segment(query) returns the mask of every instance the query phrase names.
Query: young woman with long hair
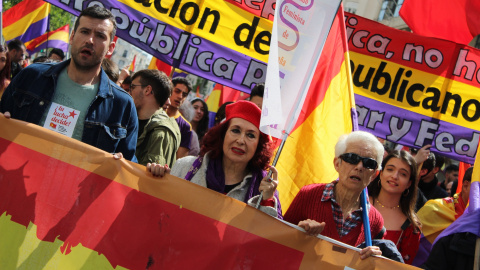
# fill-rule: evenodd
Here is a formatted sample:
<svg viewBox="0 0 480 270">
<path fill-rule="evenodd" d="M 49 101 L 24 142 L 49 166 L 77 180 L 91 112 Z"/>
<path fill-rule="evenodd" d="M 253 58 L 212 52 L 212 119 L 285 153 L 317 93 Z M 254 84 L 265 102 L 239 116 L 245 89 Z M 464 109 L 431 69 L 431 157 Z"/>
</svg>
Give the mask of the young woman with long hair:
<svg viewBox="0 0 480 270">
<path fill-rule="evenodd" d="M 384 158 L 382 165 L 382 169 L 377 177 L 369 184 L 368 189 L 371 204 L 381 213 L 384 220 L 384 225 L 387 231 L 383 238 L 393 241 L 402 255 L 404 262 L 411 265 L 419 247 L 421 232 L 421 224 L 414 210 L 418 191 L 417 183 L 418 179 L 417 174 L 417 164 L 414 158 L 407 151 L 393 151 Z"/>
</svg>

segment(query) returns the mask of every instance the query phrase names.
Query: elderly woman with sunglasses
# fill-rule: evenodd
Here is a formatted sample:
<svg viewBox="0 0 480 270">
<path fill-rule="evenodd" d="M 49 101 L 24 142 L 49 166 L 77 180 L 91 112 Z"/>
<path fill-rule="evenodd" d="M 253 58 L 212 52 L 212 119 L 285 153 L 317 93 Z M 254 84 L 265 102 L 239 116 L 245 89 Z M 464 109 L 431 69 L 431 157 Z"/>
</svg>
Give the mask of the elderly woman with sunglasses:
<svg viewBox="0 0 480 270">
<path fill-rule="evenodd" d="M 360 199 L 361 193 L 374 178 L 383 159 L 384 149 L 382 145 L 375 136 L 367 132 L 355 131 L 341 137 L 335 146 L 334 166 L 339 175 L 339 179 L 327 184 L 313 184 L 305 186 L 300 190 L 283 218 L 287 221 L 296 224 L 311 235 L 320 234 L 356 247 L 365 241 L 362 214 Z M 382 215 L 373 207 L 369 207 L 369 219 L 372 238 L 381 240 L 384 231 Z M 381 255 L 380 249 L 374 245 L 360 250 L 361 259 L 364 259 L 372 255 Z"/>
</svg>

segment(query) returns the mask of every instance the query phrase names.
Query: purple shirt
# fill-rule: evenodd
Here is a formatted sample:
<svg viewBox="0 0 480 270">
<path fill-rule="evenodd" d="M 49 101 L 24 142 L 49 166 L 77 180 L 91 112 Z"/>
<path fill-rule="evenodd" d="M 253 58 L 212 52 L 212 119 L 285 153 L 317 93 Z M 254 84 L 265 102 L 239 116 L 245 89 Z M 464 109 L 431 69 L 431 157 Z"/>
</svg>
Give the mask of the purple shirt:
<svg viewBox="0 0 480 270">
<path fill-rule="evenodd" d="M 190 150 L 191 139 L 192 135 L 192 131 L 191 124 L 179 113 L 174 117 L 179 127 L 181 135 L 180 147 L 184 147 Z"/>
</svg>

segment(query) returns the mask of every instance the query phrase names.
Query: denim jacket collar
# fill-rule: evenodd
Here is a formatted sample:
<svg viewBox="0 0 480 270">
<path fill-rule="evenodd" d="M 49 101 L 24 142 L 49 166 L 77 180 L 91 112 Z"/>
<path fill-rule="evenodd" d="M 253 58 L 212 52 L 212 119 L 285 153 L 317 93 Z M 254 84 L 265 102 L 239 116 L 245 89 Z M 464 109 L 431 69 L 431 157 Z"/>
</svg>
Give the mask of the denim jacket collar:
<svg viewBox="0 0 480 270">
<path fill-rule="evenodd" d="M 108 77 L 104 71 L 103 72 L 103 68 L 101 68 L 99 85 L 98 90 L 98 96 L 105 98 L 109 97 L 113 97 L 113 92 L 111 84 L 110 86 L 110 81 Z M 41 75 L 48 77 L 54 76 L 56 81 L 60 73 L 63 69 L 67 68 L 70 63 L 71 59 L 64 61 L 53 65 Z"/>
</svg>

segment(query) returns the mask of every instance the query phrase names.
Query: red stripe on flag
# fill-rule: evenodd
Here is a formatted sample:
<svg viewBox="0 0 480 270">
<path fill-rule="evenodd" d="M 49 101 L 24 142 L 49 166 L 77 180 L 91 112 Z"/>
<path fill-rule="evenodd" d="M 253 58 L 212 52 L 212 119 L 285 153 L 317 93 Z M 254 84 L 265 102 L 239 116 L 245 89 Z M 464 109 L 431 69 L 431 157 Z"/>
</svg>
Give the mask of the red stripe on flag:
<svg viewBox="0 0 480 270">
<path fill-rule="evenodd" d="M 318 63 L 310 86 L 306 97 L 305 102 L 296 124 L 293 130 L 297 129 L 322 102 L 329 87 L 332 79 L 340 73 L 341 66 L 344 61 L 344 54 L 346 50 L 337 44 L 343 44 L 342 39 L 343 34 L 340 30 L 339 24 L 343 18 L 339 12 L 337 14 L 332 25 L 326 41 L 320 58 Z"/>
<path fill-rule="evenodd" d="M 60 250 L 68 254 L 71 248 L 81 244 L 104 255 L 114 267 L 118 265 L 132 269 L 143 269 L 151 267 L 158 269 L 219 269 L 229 265 L 239 265 L 251 269 L 298 269 L 303 257 L 301 252 L 266 239 L 141 192 L 96 174 L 48 156 L 7 140 L 0 138 L 0 190 L 0 216 L 5 212 L 12 216 L 12 220 L 25 226 L 32 222 L 37 226 L 37 237 L 42 240 L 52 242 L 57 238 L 65 243 Z M 151 183 L 140 179 L 138 183 L 140 188 Z"/>
<path fill-rule="evenodd" d="M 242 9 L 246 11 L 251 13 L 256 16 L 266 18 L 272 21 L 273 21 L 274 17 L 275 9 L 275 1 L 241 1 L 239 2 L 235 0 L 225 0 L 225 1 Z M 267 5 L 264 4 L 267 3 Z"/>
<path fill-rule="evenodd" d="M 42 0 L 24 0 L 14 6 L 5 12 L 3 16 L 3 27 L 6 27 L 14 23 L 22 18 L 26 16 L 30 13 L 34 11 L 43 5 L 47 5 L 49 3 L 47 3 Z"/>
</svg>

